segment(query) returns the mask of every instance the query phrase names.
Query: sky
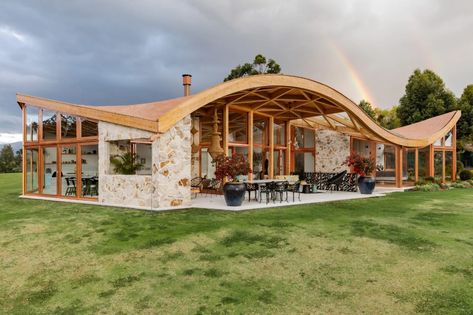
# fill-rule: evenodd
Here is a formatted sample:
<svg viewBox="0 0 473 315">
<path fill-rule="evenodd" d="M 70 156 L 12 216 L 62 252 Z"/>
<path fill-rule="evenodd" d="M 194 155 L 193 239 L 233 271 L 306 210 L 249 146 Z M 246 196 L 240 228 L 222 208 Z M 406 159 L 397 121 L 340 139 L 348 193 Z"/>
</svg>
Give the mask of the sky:
<svg viewBox="0 0 473 315">
<path fill-rule="evenodd" d="M 416 68 L 433 70 L 443 78 L 447 86 L 459 97 L 467 84 L 473 84 L 473 1 L 421 0 L 411 1 L 355 0 L 322 1 L 316 0 L 241 0 L 160 1 L 132 0 L 44 0 L 40 1 L 0 0 L 0 143 L 19 141 L 21 129 L 21 114 L 15 96 L 17 92 L 80 104 L 102 105 L 139 103 L 182 96 L 181 73 L 193 74 L 192 93 L 220 83 L 233 67 L 252 60 L 259 53 L 276 60 L 282 66 L 282 73 L 307 77 L 328 84 L 358 103 L 362 98 L 370 101 L 375 107 L 386 108 L 397 105 L 409 77 Z"/>
</svg>

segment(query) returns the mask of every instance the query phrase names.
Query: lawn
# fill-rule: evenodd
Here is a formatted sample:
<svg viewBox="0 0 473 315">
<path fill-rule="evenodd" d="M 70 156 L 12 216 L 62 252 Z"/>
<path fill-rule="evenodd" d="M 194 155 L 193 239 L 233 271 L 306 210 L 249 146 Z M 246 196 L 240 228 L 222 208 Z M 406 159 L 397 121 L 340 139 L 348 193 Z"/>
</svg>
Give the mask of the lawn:
<svg viewBox="0 0 473 315">
<path fill-rule="evenodd" d="M 300 313 L 351 314 L 355 313 L 376 314 L 424 313 L 429 314 L 473 314 L 473 190 L 461 189 L 433 193 L 419 192 L 396 193 L 382 198 L 268 209 L 239 213 L 193 210 L 157 213 L 86 205 L 19 199 L 21 180 L 18 174 L 0 175 L 0 313 L 23 314 L 53 314 L 98 313 L 186 314 L 255 313 L 287 314 Z"/>
</svg>

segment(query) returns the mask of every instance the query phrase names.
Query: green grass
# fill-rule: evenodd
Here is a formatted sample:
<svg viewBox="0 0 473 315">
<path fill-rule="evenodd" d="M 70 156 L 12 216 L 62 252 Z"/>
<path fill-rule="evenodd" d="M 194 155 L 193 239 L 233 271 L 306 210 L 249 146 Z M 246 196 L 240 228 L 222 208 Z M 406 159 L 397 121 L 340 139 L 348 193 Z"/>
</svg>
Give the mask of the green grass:
<svg viewBox="0 0 473 315">
<path fill-rule="evenodd" d="M 379 314 L 473 314 L 473 189 L 457 189 L 440 192 L 418 192 L 398 193 L 382 198 L 268 209 L 239 213 L 231 213 L 192 209 L 184 211 L 156 213 L 95 206 L 22 199 L 18 198 L 21 183 L 19 174 L 1 174 L 0 180 L 0 313 L 19 314 L 83 314 L 87 313 L 134 314 L 234 314 L 256 313 L 273 314 L 313 313 L 348 314 L 356 313 Z"/>
</svg>

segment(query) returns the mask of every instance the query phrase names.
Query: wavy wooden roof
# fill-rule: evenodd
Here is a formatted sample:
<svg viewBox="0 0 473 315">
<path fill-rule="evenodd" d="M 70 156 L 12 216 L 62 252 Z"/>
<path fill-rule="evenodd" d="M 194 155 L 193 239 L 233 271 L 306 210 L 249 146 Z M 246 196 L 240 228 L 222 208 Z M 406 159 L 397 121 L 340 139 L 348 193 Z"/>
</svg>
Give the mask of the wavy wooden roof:
<svg viewBox="0 0 473 315">
<path fill-rule="evenodd" d="M 460 117 L 460 112 L 456 111 L 408 126 L 389 131 L 381 127 L 374 121 L 355 103 L 338 91 L 322 83 L 306 78 L 283 75 L 258 75 L 236 79 L 222 83 L 190 96 L 148 103 L 130 105 L 96 106 L 74 104 L 25 95 L 17 93 L 17 100 L 20 105 L 29 104 L 88 118 L 100 120 L 159 133 L 165 132 L 181 119 L 190 114 L 208 115 L 212 108 L 229 104 L 235 107 L 242 106 L 248 107 L 256 113 L 274 116 L 277 119 L 289 121 L 299 124 L 333 129 L 348 134 L 374 140 L 410 147 L 420 147 L 427 146 L 446 134 L 453 128 Z"/>
</svg>

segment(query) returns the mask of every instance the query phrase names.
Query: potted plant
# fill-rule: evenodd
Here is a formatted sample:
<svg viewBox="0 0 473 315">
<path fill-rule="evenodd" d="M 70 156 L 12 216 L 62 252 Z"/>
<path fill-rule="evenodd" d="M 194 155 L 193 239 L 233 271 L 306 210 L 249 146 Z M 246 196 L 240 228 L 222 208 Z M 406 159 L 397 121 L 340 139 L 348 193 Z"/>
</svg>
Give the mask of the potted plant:
<svg viewBox="0 0 473 315">
<path fill-rule="evenodd" d="M 143 164 L 137 162 L 137 158 L 136 154 L 132 154 L 131 152 L 127 152 L 123 154 L 111 157 L 110 160 L 111 163 L 114 167 L 114 171 L 118 174 L 130 175 L 136 173 L 136 171 L 141 170 L 143 166 Z"/>
<path fill-rule="evenodd" d="M 374 191 L 375 185 L 375 178 L 371 175 L 374 171 L 376 166 L 374 158 L 365 157 L 358 154 L 353 151 L 347 158 L 344 164 L 350 167 L 352 167 L 354 172 L 358 174 L 358 186 L 361 194 L 370 194 Z"/>
<path fill-rule="evenodd" d="M 246 175 L 251 172 L 250 165 L 246 158 L 243 155 L 235 154 L 230 157 L 221 155 L 216 158 L 213 162 L 215 166 L 215 175 L 218 180 L 222 180 L 227 179 L 227 181 L 223 187 L 224 198 L 228 206 L 241 206 L 245 196 L 246 188 L 245 183 L 239 182 L 237 177 L 240 175 Z"/>
</svg>

